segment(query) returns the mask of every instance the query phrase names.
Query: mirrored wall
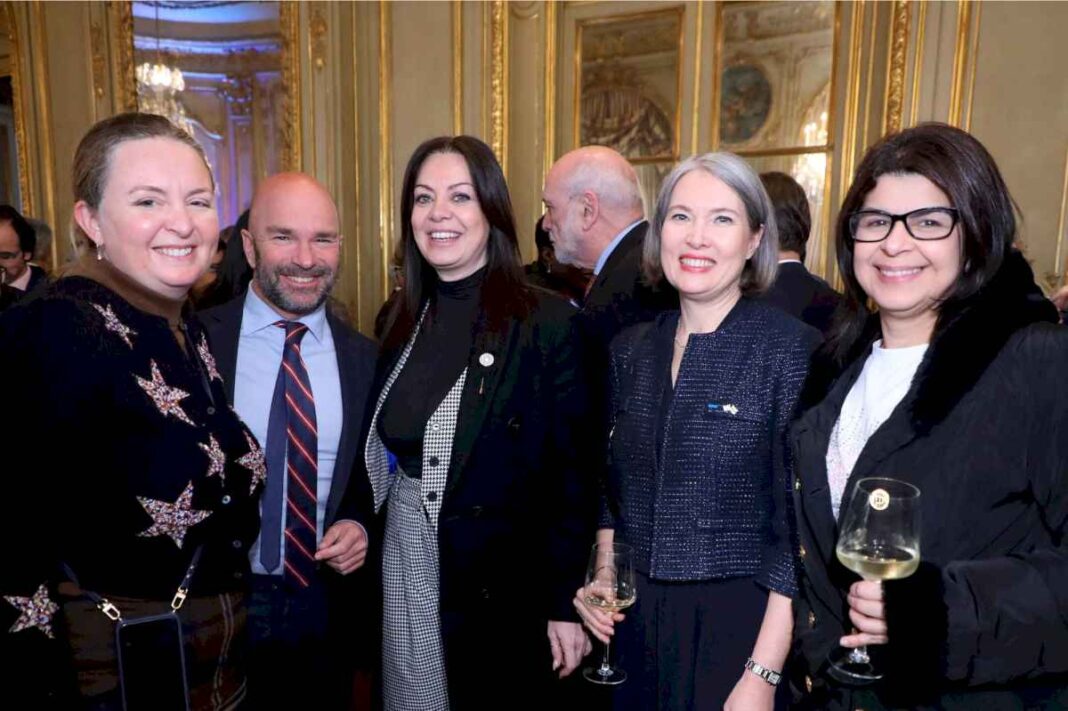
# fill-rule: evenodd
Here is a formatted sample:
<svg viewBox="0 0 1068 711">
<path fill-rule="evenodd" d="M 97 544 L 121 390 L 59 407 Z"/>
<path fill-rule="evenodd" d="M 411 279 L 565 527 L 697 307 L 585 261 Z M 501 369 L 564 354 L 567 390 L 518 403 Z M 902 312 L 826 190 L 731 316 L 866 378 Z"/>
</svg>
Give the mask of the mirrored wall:
<svg viewBox="0 0 1068 711">
<path fill-rule="evenodd" d="M 836 61 L 836 3 L 829 0 L 773 2 L 727 2 L 719 4 L 717 53 L 718 95 L 713 120 L 719 148 L 743 155 L 758 172 L 779 171 L 793 176 L 806 190 L 813 218 L 812 235 L 824 235 L 833 149 L 834 72 Z"/>
<path fill-rule="evenodd" d="M 278 2 L 175 2 L 161 1 L 133 2 L 135 60 L 139 109 L 168 116 L 198 139 L 205 149 L 219 185 L 220 224 L 233 224 L 250 203 L 254 187 L 261 178 L 285 168 L 287 91 L 283 79 L 285 45 Z"/>
</svg>

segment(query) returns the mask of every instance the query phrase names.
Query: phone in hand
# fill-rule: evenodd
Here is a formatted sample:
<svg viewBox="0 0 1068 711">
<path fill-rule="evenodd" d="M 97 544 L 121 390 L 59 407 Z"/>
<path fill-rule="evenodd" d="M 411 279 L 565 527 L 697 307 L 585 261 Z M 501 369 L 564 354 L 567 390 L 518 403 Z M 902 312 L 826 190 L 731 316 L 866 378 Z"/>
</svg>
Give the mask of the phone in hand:
<svg viewBox="0 0 1068 711">
<path fill-rule="evenodd" d="M 157 615 L 119 620 L 116 625 L 116 647 L 124 711 L 190 711 L 184 649 L 180 620 L 173 611 Z"/>
</svg>

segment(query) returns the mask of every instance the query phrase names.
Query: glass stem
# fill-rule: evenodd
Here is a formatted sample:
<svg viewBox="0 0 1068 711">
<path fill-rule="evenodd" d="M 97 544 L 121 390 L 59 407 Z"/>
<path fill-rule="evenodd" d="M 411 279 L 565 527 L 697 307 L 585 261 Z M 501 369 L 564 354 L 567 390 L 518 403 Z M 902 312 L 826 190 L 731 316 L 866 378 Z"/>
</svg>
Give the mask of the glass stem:
<svg viewBox="0 0 1068 711">
<path fill-rule="evenodd" d="M 605 643 L 602 664 L 598 670 L 599 675 L 603 677 L 609 677 L 613 672 L 610 662 L 609 652 L 610 650 L 610 641 Z"/>
</svg>

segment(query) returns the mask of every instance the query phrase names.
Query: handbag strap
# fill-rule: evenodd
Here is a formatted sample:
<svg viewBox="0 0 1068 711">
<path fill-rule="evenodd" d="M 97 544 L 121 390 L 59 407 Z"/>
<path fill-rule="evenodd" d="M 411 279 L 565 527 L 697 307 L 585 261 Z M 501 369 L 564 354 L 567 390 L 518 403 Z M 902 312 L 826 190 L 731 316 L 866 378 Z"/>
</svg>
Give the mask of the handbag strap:
<svg viewBox="0 0 1068 711">
<path fill-rule="evenodd" d="M 183 578 L 171 602 L 172 611 L 177 612 L 182 606 L 188 595 L 190 584 L 203 550 L 203 543 L 196 548 Z M 122 617 L 121 610 L 106 598 L 93 591 L 83 589 L 82 591 L 111 621 L 119 621 Z M 66 562 L 61 562 L 61 566 L 67 578 L 81 589 L 77 576 Z"/>
</svg>

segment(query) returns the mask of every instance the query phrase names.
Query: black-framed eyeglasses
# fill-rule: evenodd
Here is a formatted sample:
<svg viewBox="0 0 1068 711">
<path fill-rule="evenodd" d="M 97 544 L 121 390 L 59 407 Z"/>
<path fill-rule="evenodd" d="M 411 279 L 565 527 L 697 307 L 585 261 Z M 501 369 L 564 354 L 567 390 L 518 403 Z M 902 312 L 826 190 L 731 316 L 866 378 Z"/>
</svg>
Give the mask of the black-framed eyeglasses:
<svg viewBox="0 0 1068 711">
<path fill-rule="evenodd" d="M 849 225 L 850 235 L 855 242 L 872 243 L 887 239 L 897 221 L 904 223 L 906 230 L 914 239 L 931 241 L 944 239 L 951 234 L 959 219 L 959 213 L 956 208 L 942 207 L 929 207 L 915 210 L 902 214 L 892 214 L 884 211 L 871 209 L 858 211 L 850 214 Z"/>
</svg>

